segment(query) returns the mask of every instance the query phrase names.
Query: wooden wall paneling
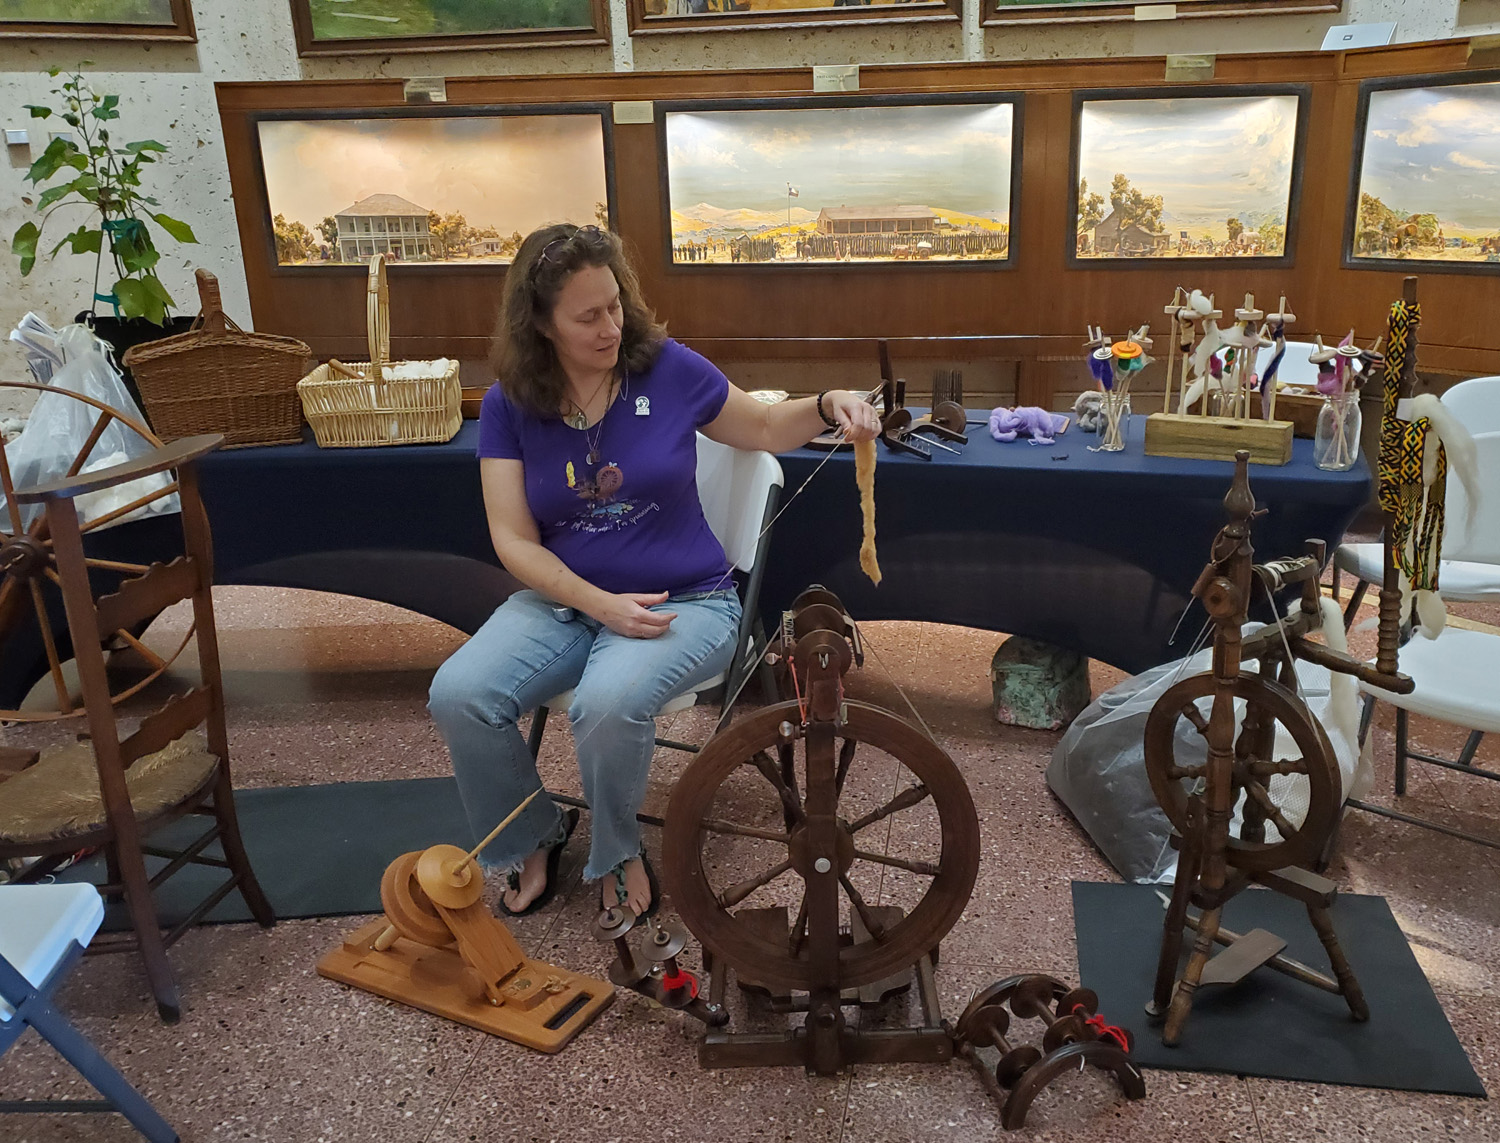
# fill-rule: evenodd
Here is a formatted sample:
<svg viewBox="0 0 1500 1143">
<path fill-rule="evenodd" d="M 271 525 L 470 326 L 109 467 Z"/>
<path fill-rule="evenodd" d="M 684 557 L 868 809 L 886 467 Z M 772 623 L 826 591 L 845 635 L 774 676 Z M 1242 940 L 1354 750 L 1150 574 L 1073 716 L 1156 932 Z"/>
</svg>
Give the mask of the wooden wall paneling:
<svg viewBox="0 0 1500 1143">
<path fill-rule="evenodd" d="M 1299 317 L 1293 332 L 1338 337 L 1353 324 L 1363 336 L 1378 333 L 1403 272 L 1340 268 L 1358 83 L 1366 77 L 1463 71 L 1468 57 L 1461 41 L 1344 53 L 1220 56 L 1216 80 L 1202 86 L 1303 83 L 1310 87 L 1298 221 L 1291 267 L 1196 266 L 1187 259 L 1123 268 L 1066 264 L 1065 243 L 1074 230 L 1071 92 L 1080 87 L 1168 88 L 1161 58 L 884 65 L 861 68 L 863 93 L 1022 92 L 1020 184 L 1013 220 L 1014 266 L 1006 269 L 921 266 L 742 268 L 671 267 L 665 260 L 658 133 L 654 124 L 613 127 L 616 225 L 636 254 L 648 300 L 676 334 L 712 356 L 735 361 L 873 361 L 873 338 L 902 338 L 897 354 L 918 362 L 956 358 L 1021 362 L 1022 400 L 1043 404 L 1076 390 L 1073 364 L 1086 322 L 1117 332 L 1149 320 L 1158 335 L 1166 330 L 1161 311 L 1178 283 L 1214 292 L 1231 308 L 1247 290 L 1272 303 L 1284 291 Z M 260 110 L 402 107 L 401 80 L 370 80 L 217 85 L 256 327 L 303 337 L 320 355 L 364 353 L 363 278 L 314 272 L 291 276 L 273 272 L 251 115 Z M 810 94 L 810 68 L 735 72 L 637 73 L 453 78 L 448 83 L 450 105 L 506 105 L 637 100 L 672 101 Z M 402 356 L 484 358 L 504 269 L 397 267 L 392 275 L 394 351 Z M 1500 281 L 1495 276 L 1445 274 L 1418 264 L 1424 306 L 1423 369 L 1500 373 L 1500 330 L 1483 318 L 1500 308 Z"/>
</svg>

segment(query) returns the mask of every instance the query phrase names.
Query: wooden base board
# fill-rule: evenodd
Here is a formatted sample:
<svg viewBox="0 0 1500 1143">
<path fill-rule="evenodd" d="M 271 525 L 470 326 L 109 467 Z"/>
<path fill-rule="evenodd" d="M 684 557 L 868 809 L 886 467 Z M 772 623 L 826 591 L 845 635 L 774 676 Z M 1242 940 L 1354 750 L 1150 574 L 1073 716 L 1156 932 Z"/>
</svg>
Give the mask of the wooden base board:
<svg viewBox="0 0 1500 1143">
<path fill-rule="evenodd" d="M 1289 421 L 1238 420 L 1230 418 L 1184 414 L 1155 413 L 1146 418 L 1145 451 L 1147 455 L 1200 459 L 1233 461 L 1238 450 L 1249 450 L 1251 463 L 1280 466 L 1289 462 L 1292 454 L 1293 426 Z"/>
<path fill-rule="evenodd" d="M 546 962 L 527 959 L 501 989 L 508 1001 L 499 1007 L 488 1002 L 479 979 L 453 948 L 435 949 L 399 937 L 387 951 L 375 951 L 372 944 L 388 923 L 383 916 L 350 934 L 341 946 L 328 953 L 317 963 L 318 974 L 546 1053 L 556 1053 L 614 1001 L 614 986 L 606 981 L 576 974 Z"/>
</svg>

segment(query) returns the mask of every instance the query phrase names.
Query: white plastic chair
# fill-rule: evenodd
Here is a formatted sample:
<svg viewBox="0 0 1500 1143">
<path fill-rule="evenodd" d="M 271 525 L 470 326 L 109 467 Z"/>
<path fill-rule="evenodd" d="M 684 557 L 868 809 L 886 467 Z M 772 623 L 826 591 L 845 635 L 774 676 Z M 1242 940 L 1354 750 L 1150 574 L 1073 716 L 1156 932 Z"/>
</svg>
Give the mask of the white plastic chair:
<svg viewBox="0 0 1500 1143">
<path fill-rule="evenodd" d="M 1449 408 L 1473 436 L 1500 432 L 1500 376 L 1473 378 L 1459 383 L 1448 390 L 1442 397 L 1442 403 Z"/>
<path fill-rule="evenodd" d="M 119 1112 L 152 1143 L 176 1143 L 178 1135 L 112 1065 L 53 1006 L 51 996 L 83 953 L 104 919 L 104 906 L 96 887 L 86 884 L 0 885 L 0 1056 L 30 1026 L 106 1098 L 101 1101 L 0 1101 L 0 1112 Z"/>
<path fill-rule="evenodd" d="M 1465 488 L 1449 471 L 1445 509 L 1445 534 L 1439 570 L 1439 589 L 1443 599 L 1458 602 L 1484 602 L 1500 600 L 1500 431 L 1475 436 L 1479 485 L 1489 492 L 1479 502 L 1472 530 L 1467 529 L 1468 497 Z M 1381 543 L 1341 544 L 1333 556 L 1336 589 L 1338 574 L 1348 572 L 1359 580 L 1345 610 L 1345 627 L 1351 624 L 1370 585 L 1383 583 L 1383 547 Z"/>
<path fill-rule="evenodd" d="M 725 687 L 720 726 L 727 720 L 731 704 L 745 678 L 758 664 L 760 656 L 751 654 L 759 626 L 758 599 L 770 537 L 769 529 L 784 479 L 779 461 L 770 453 L 737 450 L 697 434 L 697 477 L 698 494 L 708 525 L 723 546 L 730 565 L 746 575 L 742 616 L 730 668 L 669 699 L 657 713 L 657 718 L 692 707 L 700 695 L 721 685 Z M 575 695 L 571 688 L 547 701 L 534 711 L 528 744 L 534 757 L 538 754 L 549 711 L 569 708 Z M 695 752 L 698 747 L 658 737 L 657 744 Z M 582 806 L 582 801 L 553 794 L 555 801 Z"/>
<path fill-rule="evenodd" d="M 1500 635 L 1448 625 L 1435 640 L 1416 635 L 1399 650 L 1399 669 L 1415 681 L 1413 693 L 1402 696 L 1362 683 L 1361 688 L 1370 704 L 1377 700 L 1396 706 L 1396 741 L 1395 794 L 1406 794 L 1408 760 L 1415 759 L 1490 780 L 1500 780 L 1500 773 L 1473 766 L 1472 761 L 1484 733 L 1500 733 L 1500 639 Z M 1456 760 L 1445 759 L 1411 750 L 1407 725 L 1411 714 L 1423 715 L 1470 730 L 1469 738 Z M 1500 841 L 1484 838 L 1396 811 L 1351 800 L 1349 805 L 1498 849 Z"/>
</svg>

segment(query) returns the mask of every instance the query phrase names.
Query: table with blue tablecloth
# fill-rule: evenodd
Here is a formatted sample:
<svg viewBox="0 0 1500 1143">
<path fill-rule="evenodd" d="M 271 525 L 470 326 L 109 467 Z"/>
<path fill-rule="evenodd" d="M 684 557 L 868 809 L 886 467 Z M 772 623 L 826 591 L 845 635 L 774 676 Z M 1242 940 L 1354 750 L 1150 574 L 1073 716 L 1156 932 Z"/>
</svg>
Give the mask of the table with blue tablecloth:
<svg viewBox="0 0 1500 1143">
<path fill-rule="evenodd" d="M 779 518 L 761 601 L 773 615 L 811 580 L 833 589 L 859 620 L 922 620 L 1028 635 L 1099 659 L 1132 673 L 1181 656 L 1205 619 L 1201 609 L 1183 621 L 1177 643 L 1169 643 L 1225 516 L 1223 500 L 1232 479 L 1234 463 L 1145 456 L 1143 445 L 1145 418 L 1137 416 L 1128 426 L 1124 452 L 1095 452 L 1100 438 L 1071 428 L 1049 445 L 995 441 L 977 425 L 959 455 L 936 450 L 931 462 L 881 449 L 876 478 L 877 542 L 883 579 L 877 588 L 858 569 L 860 518 L 851 454 L 836 454 Z M 1344 473 L 1322 472 L 1312 462 L 1312 441 L 1296 440 L 1289 465 L 1250 467 L 1251 486 L 1264 515 L 1254 523 L 1253 541 L 1260 560 L 1302 554 L 1305 539 L 1322 539 L 1332 551 L 1371 493 L 1371 478 L 1363 460 Z M 787 482 L 784 504 L 827 456 L 803 448 L 781 458 Z"/>
<path fill-rule="evenodd" d="M 797 450 L 781 457 L 787 479 L 761 597 L 763 612 L 775 616 L 807 584 L 818 581 L 840 594 L 856 618 L 934 621 L 1032 635 L 1135 672 L 1182 653 L 1169 641 L 1220 524 L 1233 464 L 1143 456 L 1144 418 L 1135 418 L 1123 453 L 1094 452 L 1098 438 L 1072 428 L 1050 445 L 995 442 L 978 426 L 958 455 L 937 449 L 931 462 L 881 449 L 876 481 L 881 586 L 875 588 L 858 569 L 860 515 L 851 454 Z M 472 632 L 516 584 L 497 565 L 487 533 L 474 450 L 478 423 L 469 420 L 448 444 L 322 450 L 311 444 L 221 451 L 203 460 L 201 485 L 215 531 L 217 582 L 308 587 L 391 601 Z M 1263 558 L 1300 553 L 1307 537 L 1336 544 L 1369 495 L 1371 479 L 1363 462 L 1347 473 L 1319 472 L 1311 462 L 1311 442 L 1298 440 L 1290 465 L 1251 467 L 1252 488 L 1267 513 L 1255 526 L 1255 545 Z M 1190 617 L 1182 626 L 1188 640 L 1202 623 Z"/>
</svg>

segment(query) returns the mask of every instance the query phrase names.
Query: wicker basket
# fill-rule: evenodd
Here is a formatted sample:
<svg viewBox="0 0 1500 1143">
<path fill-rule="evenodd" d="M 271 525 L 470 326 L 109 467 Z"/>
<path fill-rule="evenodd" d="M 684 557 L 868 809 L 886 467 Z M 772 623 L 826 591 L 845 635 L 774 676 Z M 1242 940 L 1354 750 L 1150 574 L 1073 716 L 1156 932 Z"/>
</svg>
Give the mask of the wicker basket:
<svg viewBox="0 0 1500 1143">
<path fill-rule="evenodd" d="M 319 367 L 296 384 L 304 411 L 320 447 L 363 447 L 399 444 L 446 442 L 456 435 L 462 423 L 458 361 L 450 361 L 426 375 L 411 377 L 390 377 L 391 370 L 412 372 L 425 363 L 390 362 L 388 289 L 383 255 L 374 255 L 370 264 L 367 293 L 368 334 L 371 362 L 346 364 L 333 359 Z"/>
<path fill-rule="evenodd" d="M 217 278 L 205 269 L 197 269 L 196 276 L 202 308 L 190 332 L 131 347 L 123 356 L 123 364 L 132 371 L 153 430 L 165 441 L 206 433 L 223 433 L 226 447 L 300 443 L 302 422 L 296 387 L 312 352 L 306 344 L 294 338 L 243 331 L 224 313 Z"/>
</svg>

